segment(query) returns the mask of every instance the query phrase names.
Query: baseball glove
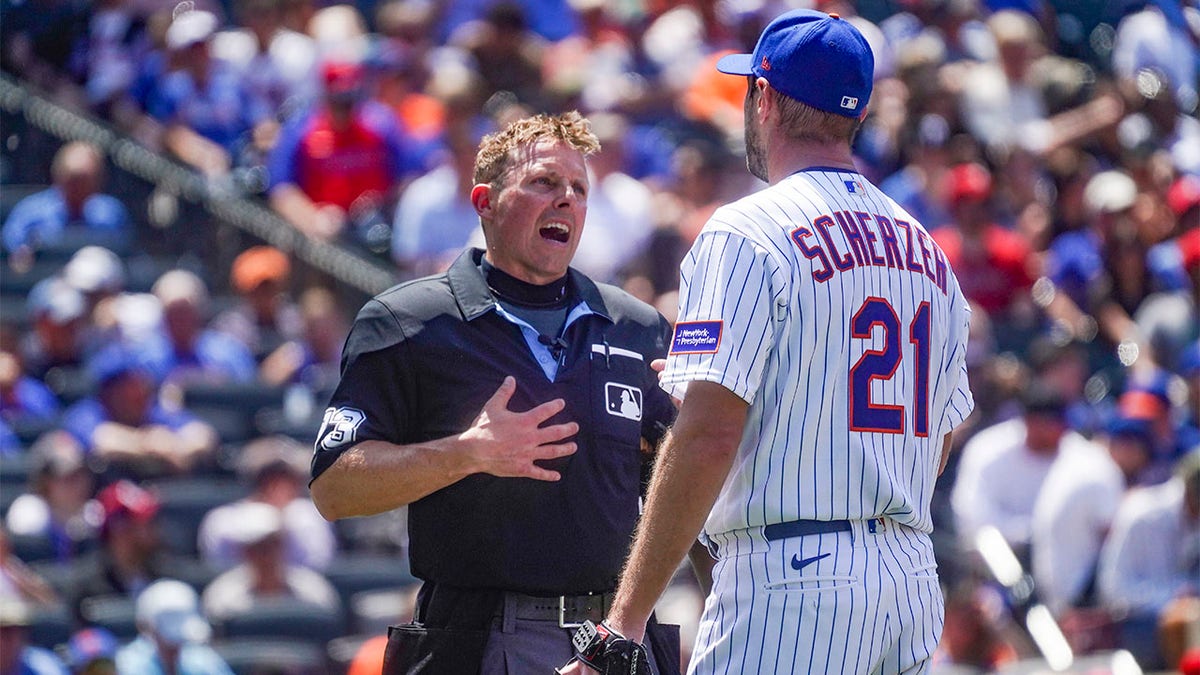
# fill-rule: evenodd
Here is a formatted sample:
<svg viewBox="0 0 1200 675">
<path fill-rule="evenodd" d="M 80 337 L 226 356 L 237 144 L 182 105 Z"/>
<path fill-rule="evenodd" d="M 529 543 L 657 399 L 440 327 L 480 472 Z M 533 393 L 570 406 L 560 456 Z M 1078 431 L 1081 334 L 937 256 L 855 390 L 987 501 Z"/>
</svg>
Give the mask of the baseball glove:
<svg viewBox="0 0 1200 675">
<path fill-rule="evenodd" d="M 599 626 L 587 620 L 577 631 L 572 639 L 577 659 L 589 667 L 604 675 L 652 675 L 649 663 L 648 651 L 644 645 L 625 638 L 602 622 Z"/>
</svg>

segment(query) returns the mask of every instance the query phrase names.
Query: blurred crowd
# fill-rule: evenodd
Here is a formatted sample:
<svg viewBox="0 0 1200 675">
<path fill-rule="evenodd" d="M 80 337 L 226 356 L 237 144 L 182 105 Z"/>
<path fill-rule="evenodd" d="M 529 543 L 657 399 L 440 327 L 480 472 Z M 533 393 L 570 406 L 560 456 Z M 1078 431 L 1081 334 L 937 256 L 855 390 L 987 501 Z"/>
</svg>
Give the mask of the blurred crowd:
<svg viewBox="0 0 1200 675">
<path fill-rule="evenodd" d="M 949 259 L 974 310 L 968 363 L 977 410 L 955 436 L 955 451 L 935 497 L 940 568 L 947 600 L 947 627 L 937 669 L 985 673 L 1037 652 L 1019 626 L 1031 604 L 1045 604 L 1078 654 L 1128 648 L 1146 669 L 1179 667 L 1200 649 L 1200 125 L 1200 10 L 1193 1 L 1054 2 L 1049 0 L 622 0 L 384 0 L 337 4 L 307 0 L 3 1 L 0 66 L 63 105 L 101 117 L 119 132 L 188 166 L 233 197 L 262 201 L 304 236 L 345 247 L 394 269 L 397 280 L 441 271 L 465 247 L 483 242 L 468 196 L 480 137 L 527 112 L 578 109 L 589 118 L 603 148 L 593 159 L 589 212 L 575 265 L 598 280 L 611 281 L 675 318 L 678 263 L 715 207 L 760 187 L 746 172 L 741 138 L 745 80 L 718 74 L 712 64 L 725 53 L 750 51 L 762 27 L 779 12 L 800 4 L 840 14 L 865 33 L 876 55 L 875 90 L 854 149 L 861 171 L 925 224 Z M 93 145 L 73 141 L 58 149 L 43 188 L 7 208 L 0 231 L 5 276 L 52 267 L 0 321 L 0 459 L 25 462 L 29 485 L 4 501 L 6 544 L 0 566 L 2 639 L 39 643 L 29 609 L 67 607 L 75 637 L 105 653 L 228 639 L 235 618 L 281 597 L 351 616 L 347 593 L 333 579 L 346 555 L 381 552 L 403 567 L 404 515 L 331 525 L 318 516 L 306 492 L 307 458 L 353 313 L 328 280 L 297 274 L 284 251 L 253 244 L 220 270 L 173 266 L 136 287 L 126 262 L 153 232 L 142 225 L 149 205 L 106 190 L 107 159 Z M 284 422 L 237 428 L 199 399 L 255 407 L 254 392 L 272 397 Z M 237 487 L 211 496 L 187 527 L 163 518 L 190 480 Z M 682 573 L 659 612 L 692 630 L 700 609 L 695 585 Z M 93 634 L 113 597 L 132 613 L 126 634 Z M 996 536 L 1029 574 L 1016 586 L 995 573 Z M 198 620 L 156 628 L 153 614 L 162 603 L 182 605 L 169 615 Z M 29 647 L 30 660 L 72 659 L 73 638 L 54 655 Z M 182 578 L 184 587 L 150 585 L 162 577 Z M 171 640 L 129 642 L 172 629 Z M 366 630 L 372 623 L 360 615 L 342 624 Z M 406 611 L 399 600 L 385 614 L 396 620 Z"/>
</svg>

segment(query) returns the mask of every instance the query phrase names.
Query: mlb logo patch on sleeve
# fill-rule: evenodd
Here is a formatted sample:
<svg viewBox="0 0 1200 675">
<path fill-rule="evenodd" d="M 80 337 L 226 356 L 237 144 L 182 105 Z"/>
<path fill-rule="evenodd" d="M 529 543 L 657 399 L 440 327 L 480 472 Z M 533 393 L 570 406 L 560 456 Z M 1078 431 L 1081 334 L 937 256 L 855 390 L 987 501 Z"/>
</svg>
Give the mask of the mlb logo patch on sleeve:
<svg viewBox="0 0 1200 675">
<path fill-rule="evenodd" d="M 694 354 L 717 353 L 723 326 L 723 321 L 717 321 L 698 321 L 677 323 L 675 327 L 669 354 Z"/>
<path fill-rule="evenodd" d="M 855 180 L 843 180 L 844 184 L 848 193 L 853 194 L 861 195 L 865 193 L 865 189 L 861 181 Z"/>
</svg>

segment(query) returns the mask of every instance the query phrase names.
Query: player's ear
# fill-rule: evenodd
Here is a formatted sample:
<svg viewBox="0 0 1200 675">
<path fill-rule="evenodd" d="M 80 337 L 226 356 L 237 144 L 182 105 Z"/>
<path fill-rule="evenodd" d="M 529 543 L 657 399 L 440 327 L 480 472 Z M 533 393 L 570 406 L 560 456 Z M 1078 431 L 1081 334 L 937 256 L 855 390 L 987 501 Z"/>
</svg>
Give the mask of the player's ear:
<svg viewBox="0 0 1200 675">
<path fill-rule="evenodd" d="M 765 78 L 760 77 L 755 80 L 753 85 L 757 90 L 754 103 L 755 108 L 754 111 L 761 119 L 769 112 L 774 103 L 773 96 L 778 93 L 771 87 Z"/>
<path fill-rule="evenodd" d="M 482 218 L 486 219 L 490 219 L 492 206 L 491 201 L 491 196 L 492 189 L 490 184 L 476 184 L 472 189 L 470 195 L 471 202 L 478 215 Z"/>
</svg>

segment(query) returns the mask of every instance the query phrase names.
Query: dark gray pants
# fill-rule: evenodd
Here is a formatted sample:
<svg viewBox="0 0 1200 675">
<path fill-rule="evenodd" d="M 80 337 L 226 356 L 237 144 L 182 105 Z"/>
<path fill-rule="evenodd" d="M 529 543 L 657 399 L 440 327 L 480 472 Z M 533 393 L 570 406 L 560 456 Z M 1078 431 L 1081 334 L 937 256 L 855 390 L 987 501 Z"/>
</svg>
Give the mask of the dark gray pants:
<svg viewBox="0 0 1200 675">
<path fill-rule="evenodd" d="M 470 605 L 467 597 L 458 597 L 448 604 L 426 600 L 424 614 L 419 607 L 418 614 L 424 623 L 393 627 L 390 631 L 383 675 L 415 674 L 486 675 L 522 675 L 543 673 L 549 675 L 573 656 L 571 639 L 574 629 L 562 628 L 554 621 L 518 619 L 501 595 L 494 607 L 486 610 Z M 661 625 L 652 619 L 647 631 L 647 640 L 653 672 L 659 675 L 676 675 L 680 672 L 678 627 Z"/>
</svg>

